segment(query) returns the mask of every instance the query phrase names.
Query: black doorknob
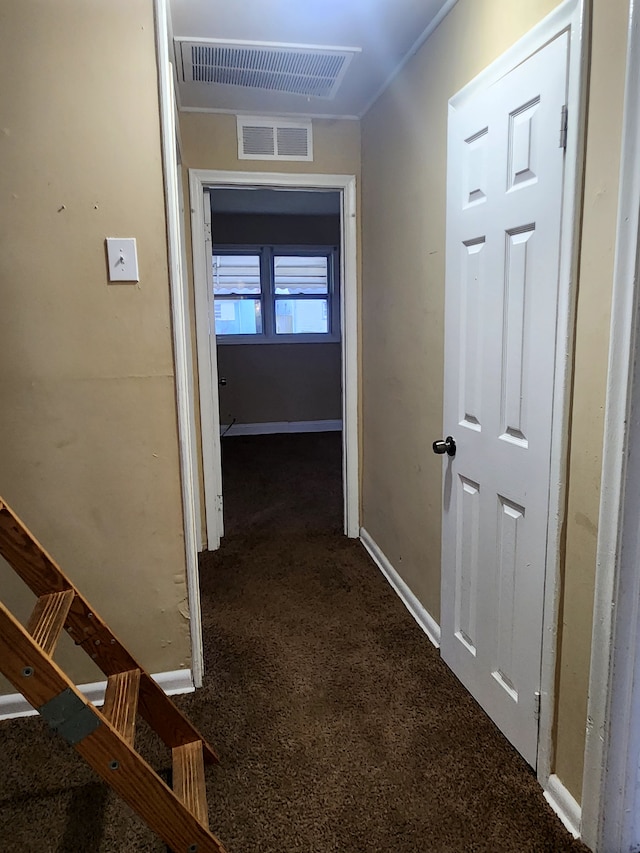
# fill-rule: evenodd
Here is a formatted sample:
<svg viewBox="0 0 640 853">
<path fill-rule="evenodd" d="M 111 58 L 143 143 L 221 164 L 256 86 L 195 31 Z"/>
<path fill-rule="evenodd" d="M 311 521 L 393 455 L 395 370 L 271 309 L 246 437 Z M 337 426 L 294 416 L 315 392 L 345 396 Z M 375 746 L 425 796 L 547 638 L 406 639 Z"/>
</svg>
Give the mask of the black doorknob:
<svg viewBox="0 0 640 853">
<path fill-rule="evenodd" d="M 438 440 L 433 442 L 433 452 L 437 454 L 446 454 L 453 458 L 456 453 L 456 442 L 452 436 L 447 436 L 447 438 L 443 440 Z"/>
</svg>

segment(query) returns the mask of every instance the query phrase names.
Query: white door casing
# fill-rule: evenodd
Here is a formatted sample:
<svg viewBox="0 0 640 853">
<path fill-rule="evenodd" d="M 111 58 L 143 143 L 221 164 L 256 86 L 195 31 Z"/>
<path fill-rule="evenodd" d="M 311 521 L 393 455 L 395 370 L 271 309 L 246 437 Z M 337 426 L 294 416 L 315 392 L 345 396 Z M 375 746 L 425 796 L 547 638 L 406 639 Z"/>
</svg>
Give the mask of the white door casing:
<svg viewBox="0 0 640 853">
<path fill-rule="evenodd" d="M 180 191 L 177 147 L 179 138 L 176 101 L 173 83 L 173 70 L 169 55 L 167 0 L 154 0 L 156 49 L 158 70 L 158 88 L 168 246 L 168 267 L 170 287 L 180 467 L 187 588 L 191 647 L 191 670 L 194 686 L 201 687 L 204 668 L 197 551 L 199 515 L 198 511 L 196 454 L 192 441 L 194 432 L 193 379 L 190 340 L 191 327 L 186 282 L 186 269 L 183 262 L 184 236 L 180 200 Z"/>
<path fill-rule="evenodd" d="M 531 766 L 536 764 L 549 495 L 564 158 L 559 142 L 562 108 L 567 102 L 568 33 L 564 32 L 520 65 L 458 107 L 450 107 L 448 144 L 444 431 L 458 442 L 455 458 L 445 457 L 442 574 L 442 657 Z"/>
<path fill-rule="evenodd" d="M 599 853 L 640 851 L 640 538 L 637 533 L 640 510 L 640 60 L 640 6 L 630 2 L 629 11 L 626 76 L 615 259 L 599 517 L 587 732 L 582 797 L 582 838 L 589 847 Z"/>
<path fill-rule="evenodd" d="M 198 351 L 201 376 L 210 376 L 210 382 L 200 380 L 200 389 L 203 466 L 205 472 L 205 483 L 213 484 L 213 488 L 205 488 L 205 501 L 208 550 L 218 550 L 224 531 L 219 403 L 217 386 L 218 377 L 213 290 L 213 271 L 212 262 L 213 252 L 210 192 L 205 188 L 197 202 L 202 204 L 203 237 L 201 265 L 202 288 L 196 288 L 196 306 L 200 320 L 198 331 Z M 206 363 L 207 371 L 202 370 Z"/>
<path fill-rule="evenodd" d="M 222 531 L 222 480 L 218 380 L 212 293 L 211 240 L 210 205 L 201 201 L 208 188 L 263 187 L 287 190 L 333 190 L 341 194 L 341 244 L 340 249 L 341 279 L 340 302 L 342 364 L 342 388 L 344 533 L 349 537 L 357 538 L 360 530 L 359 463 L 358 319 L 356 178 L 352 175 L 292 173 L 244 172 L 190 169 L 191 227 L 196 315 L 196 337 L 201 410 L 200 415 L 202 442 L 204 491 L 206 511 L 207 546 L 211 551 L 219 548 Z"/>
</svg>

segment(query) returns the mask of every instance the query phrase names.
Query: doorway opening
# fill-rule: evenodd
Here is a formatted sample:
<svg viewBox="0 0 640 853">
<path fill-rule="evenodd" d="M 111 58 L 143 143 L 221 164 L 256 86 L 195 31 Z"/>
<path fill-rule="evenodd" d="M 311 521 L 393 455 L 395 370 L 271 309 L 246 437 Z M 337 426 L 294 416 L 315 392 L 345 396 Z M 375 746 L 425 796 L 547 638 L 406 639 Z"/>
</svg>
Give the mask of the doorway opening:
<svg viewBox="0 0 640 853">
<path fill-rule="evenodd" d="M 213 188 L 207 191 L 211 207 L 213 314 L 216 344 L 223 494 L 223 521 L 225 533 L 265 529 L 273 525 L 282 533 L 308 527 L 318 530 L 339 530 L 342 523 L 342 375 L 340 289 L 340 195 L 337 191 Z"/>
<path fill-rule="evenodd" d="M 297 481 L 305 480 L 305 460 L 314 456 L 340 466 L 342 499 L 337 495 L 344 534 L 356 538 L 359 534 L 357 386 L 357 329 L 355 177 L 349 176 L 190 171 L 197 344 L 202 435 L 202 457 L 208 550 L 217 550 L 227 522 L 239 525 L 260 513 L 259 499 L 277 487 L 278 458 L 286 460 Z M 304 501 L 294 499 L 295 507 L 282 502 L 284 493 L 272 504 L 288 517 L 304 509 Z M 238 487 L 251 500 L 239 509 Z M 261 473 L 253 486 L 246 482 L 249 472 Z M 317 476 L 308 485 L 308 493 L 317 488 Z M 224 502 L 227 496 L 233 505 L 225 515 Z M 331 487 L 329 505 L 336 499 L 335 488 Z M 240 472 L 237 488 L 231 471 Z"/>
</svg>

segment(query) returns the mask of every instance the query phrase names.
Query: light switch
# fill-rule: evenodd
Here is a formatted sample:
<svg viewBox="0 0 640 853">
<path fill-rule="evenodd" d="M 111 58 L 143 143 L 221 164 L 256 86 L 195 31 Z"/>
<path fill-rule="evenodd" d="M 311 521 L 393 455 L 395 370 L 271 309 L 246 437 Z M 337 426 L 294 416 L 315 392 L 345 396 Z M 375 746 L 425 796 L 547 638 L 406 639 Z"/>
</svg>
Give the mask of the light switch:
<svg viewBox="0 0 640 853">
<path fill-rule="evenodd" d="M 136 243 L 136 238 L 106 238 L 109 273 L 109 282 L 139 282 L 139 277 Z"/>
</svg>

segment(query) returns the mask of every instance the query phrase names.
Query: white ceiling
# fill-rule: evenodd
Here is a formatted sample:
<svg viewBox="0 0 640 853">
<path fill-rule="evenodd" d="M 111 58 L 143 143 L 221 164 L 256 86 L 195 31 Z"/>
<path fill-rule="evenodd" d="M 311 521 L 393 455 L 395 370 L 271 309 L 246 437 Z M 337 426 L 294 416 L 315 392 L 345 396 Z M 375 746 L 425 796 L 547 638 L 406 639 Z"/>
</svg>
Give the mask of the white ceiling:
<svg viewBox="0 0 640 853">
<path fill-rule="evenodd" d="M 182 109 L 221 110 L 258 114 L 360 117 L 397 67 L 419 42 L 429 26 L 443 9 L 451 5 L 451 0 L 169 0 L 174 38 L 199 39 L 223 39 L 321 46 L 362 48 L 354 57 L 334 98 L 330 99 L 255 90 L 229 85 L 181 82 L 178 74 L 178 95 Z"/>
</svg>

